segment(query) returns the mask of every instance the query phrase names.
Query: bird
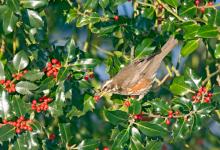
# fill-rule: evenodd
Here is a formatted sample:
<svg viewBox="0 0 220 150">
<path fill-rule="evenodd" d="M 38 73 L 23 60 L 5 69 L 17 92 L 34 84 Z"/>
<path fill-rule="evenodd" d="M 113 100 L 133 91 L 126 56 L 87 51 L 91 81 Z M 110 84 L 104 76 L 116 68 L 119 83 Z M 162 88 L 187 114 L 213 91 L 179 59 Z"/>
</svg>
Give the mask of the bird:
<svg viewBox="0 0 220 150">
<path fill-rule="evenodd" d="M 108 80 L 101 86 L 101 90 L 100 95 L 102 96 L 108 93 L 123 95 L 130 96 L 139 96 L 138 100 L 141 100 L 147 93 L 152 86 L 153 83 L 155 78 L 156 73 L 159 68 L 162 61 L 169 52 L 178 44 L 178 40 L 173 37 L 175 36 L 170 36 L 170 37 L 167 41 L 162 47 L 160 52 L 151 56 L 150 56 L 140 59 L 135 60 L 128 65 L 121 69 L 115 76 Z"/>
</svg>

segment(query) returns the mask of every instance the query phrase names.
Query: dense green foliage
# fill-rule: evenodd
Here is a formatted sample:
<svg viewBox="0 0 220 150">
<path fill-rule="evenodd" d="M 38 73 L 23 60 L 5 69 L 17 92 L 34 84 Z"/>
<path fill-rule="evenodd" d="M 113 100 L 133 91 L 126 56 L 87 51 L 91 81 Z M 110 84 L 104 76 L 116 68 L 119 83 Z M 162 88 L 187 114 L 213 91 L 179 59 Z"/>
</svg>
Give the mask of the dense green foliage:
<svg viewBox="0 0 220 150">
<path fill-rule="evenodd" d="M 169 146 L 174 148 L 187 147 L 194 149 L 204 146 L 206 148 L 220 146 L 219 142 L 213 133 L 209 131 L 209 125 L 215 121 L 219 122 L 220 96 L 220 82 L 219 78 L 220 68 L 219 62 L 220 54 L 220 12 L 217 8 L 220 4 L 205 0 L 201 1 L 181 0 L 72 0 L 0 0 L 0 144 L 0 149 L 32 150 L 45 149 L 77 149 L 81 150 L 108 149 L 116 150 L 121 149 L 141 150 L 148 149 L 157 150 Z M 179 42 L 180 54 L 170 55 L 165 58 L 166 73 L 161 73 L 165 80 L 156 82 L 154 87 L 150 91 L 141 101 L 137 101 L 136 97 L 129 97 L 118 95 L 106 94 L 100 100 L 97 95 L 102 84 L 102 74 L 95 72 L 95 68 L 105 65 L 107 73 L 112 77 L 125 65 L 129 64 L 131 60 L 145 57 L 158 52 L 171 35 L 174 35 Z M 69 25 L 71 35 L 67 37 L 65 45 L 51 40 L 52 29 L 59 21 Z M 118 8 L 125 4 L 132 6 L 130 15 L 120 15 Z M 80 32 L 85 32 L 85 42 L 80 36 Z M 112 48 L 106 47 L 111 42 Z M 187 58 L 186 63 L 180 58 Z M 203 146 L 204 141 L 209 144 Z"/>
</svg>

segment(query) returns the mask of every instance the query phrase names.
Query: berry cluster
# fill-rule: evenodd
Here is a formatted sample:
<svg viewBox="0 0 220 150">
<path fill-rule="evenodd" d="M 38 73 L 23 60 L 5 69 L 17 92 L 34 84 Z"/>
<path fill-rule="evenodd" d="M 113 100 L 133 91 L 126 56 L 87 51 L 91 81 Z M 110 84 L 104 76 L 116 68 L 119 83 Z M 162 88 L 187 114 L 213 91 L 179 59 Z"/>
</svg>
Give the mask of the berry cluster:
<svg viewBox="0 0 220 150">
<path fill-rule="evenodd" d="M 16 79 L 16 80 L 20 80 L 24 75 L 25 74 L 29 71 L 27 70 L 22 71 L 24 72 L 20 72 L 16 74 L 12 74 L 12 77 Z"/>
<path fill-rule="evenodd" d="M 61 64 L 60 61 L 59 61 L 56 59 L 52 59 L 51 61 L 46 64 L 48 65 L 44 68 L 43 72 L 44 71 L 48 77 L 53 76 L 55 79 L 57 77 L 59 69 L 61 68 Z"/>
<path fill-rule="evenodd" d="M 37 100 L 33 100 L 32 103 L 32 110 L 34 110 L 39 113 L 42 111 L 47 111 L 48 109 L 48 102 L 49 104 L 52 100 L 52 98 L 51 98 L 44 96 L 40 98 L 39 99 L 40 104 L 37 104 Z"/>
<path fill-rule="evenodd" d="M 181 113 L 177 110 L 176 112 L 175 110 L 175 113 L 171 110 L 168 111 L 168 116 L 165 121 L 166 124 L 169 125 L 171 124 L 171 119 L 175 116 L 181 115 L 179 114 Z"/>
<path fill-rule="evenodd" d="M 200 9 L 200 11 L 202 14 L 205 13 L 205 8 L 206 7 L 202 6 L 198 9 Z M 196 0 L 194 1 L 196 6 L 199 7 L 199 6 L 201 2 L 201 0 Z M 214 2 L 211 1 L 207 3 L 207 7 L 208 6 L 210 7 L 214 5 Z"/>
<path fill-rule="evenodd" d="M 123 105 L 126 107 L 130 107 L 131 104 L 129 100 L 125 100 L 127 101 L 124 101 Z"/>
<path fill-rule="evenodd" d="M 192 99 L 194 103 L 200 103 L 198 102 L 205 103 L 210 103 L 211 101 L 212 95 L 214 95 L 210 92 L 208 92 L 208 91 L 205 87 L 201 87 L 196 94 L 197 95 L 192 96 Z"/>
<path fill-rule="evenodd" d="M 2 80 L 1 79 L 0 84 L 4 86 L 5 90 L 9 92 L 10 93 L 15 92 L 16 91 L 15 86 L 15 84 L 10 80 Z"/>
<path fill-rule="evenodd" d="M 84 76 L 84 80 L 88 81 L 90 79 L 94 78 L 94 73 L 92 72 L 90 72 Z"/>
<path fill-rule="evenodd" d="M 23 131 L 27 130 L 29 131 L 33 131 L 32 127 L 27 124 L 32 121 L 30 120 L 25 120 L 24 116 L 20 116 L 20 118 L 19 118 L 15 121 L 8 121 L 5 119 L 3 120 L 3 124 L 8 124 L 13 126 L 16 127 L 15 131 L 18 135 L 19 134 Z"/>
</svg>

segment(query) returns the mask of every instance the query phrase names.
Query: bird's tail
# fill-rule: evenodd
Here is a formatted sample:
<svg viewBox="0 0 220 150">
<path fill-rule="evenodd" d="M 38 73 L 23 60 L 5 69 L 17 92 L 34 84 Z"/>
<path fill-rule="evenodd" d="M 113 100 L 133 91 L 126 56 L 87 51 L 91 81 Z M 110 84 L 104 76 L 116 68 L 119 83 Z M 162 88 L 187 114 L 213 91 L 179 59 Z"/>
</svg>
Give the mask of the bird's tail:
<svg viewBox="0 0 220 150">
<path fill-rule="evenodd" d="M 167 42 L 165 43 L 161 49 L 161 51 L 158 55 L 158 59 L 161 60 L 176 46 L 178 42 L 174 37 L 175 36 L 171 36 Z"/>
</svg>

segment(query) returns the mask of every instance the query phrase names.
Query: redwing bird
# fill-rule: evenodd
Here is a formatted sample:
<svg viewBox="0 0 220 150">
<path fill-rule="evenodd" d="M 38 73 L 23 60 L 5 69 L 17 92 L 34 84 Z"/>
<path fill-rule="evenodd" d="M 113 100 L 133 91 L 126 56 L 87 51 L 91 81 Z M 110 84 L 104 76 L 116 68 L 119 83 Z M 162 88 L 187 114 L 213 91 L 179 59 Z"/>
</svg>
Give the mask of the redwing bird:
<svg viewBox="0 0 220 150">
<path fill-rule="evenodd" d="M 165 56 L 177 45 L 178 42 L 172 35 L 166 43 L 165 43 L 161 49 L 161 52 L 152 56 L 145 58 L 137 60 L 126 66 L 113 77 L 111 79 L 106 81 L 103 85 L 101 89 L 101 97 L 105 93 L 110 93 L 124 95 L 132 95 L 139 96 L 139 99 L 142 99 L 152 86 L 153 80 L 154 82 L 156 72 L 160 66 L 161 63 Z"/>
</svg>

